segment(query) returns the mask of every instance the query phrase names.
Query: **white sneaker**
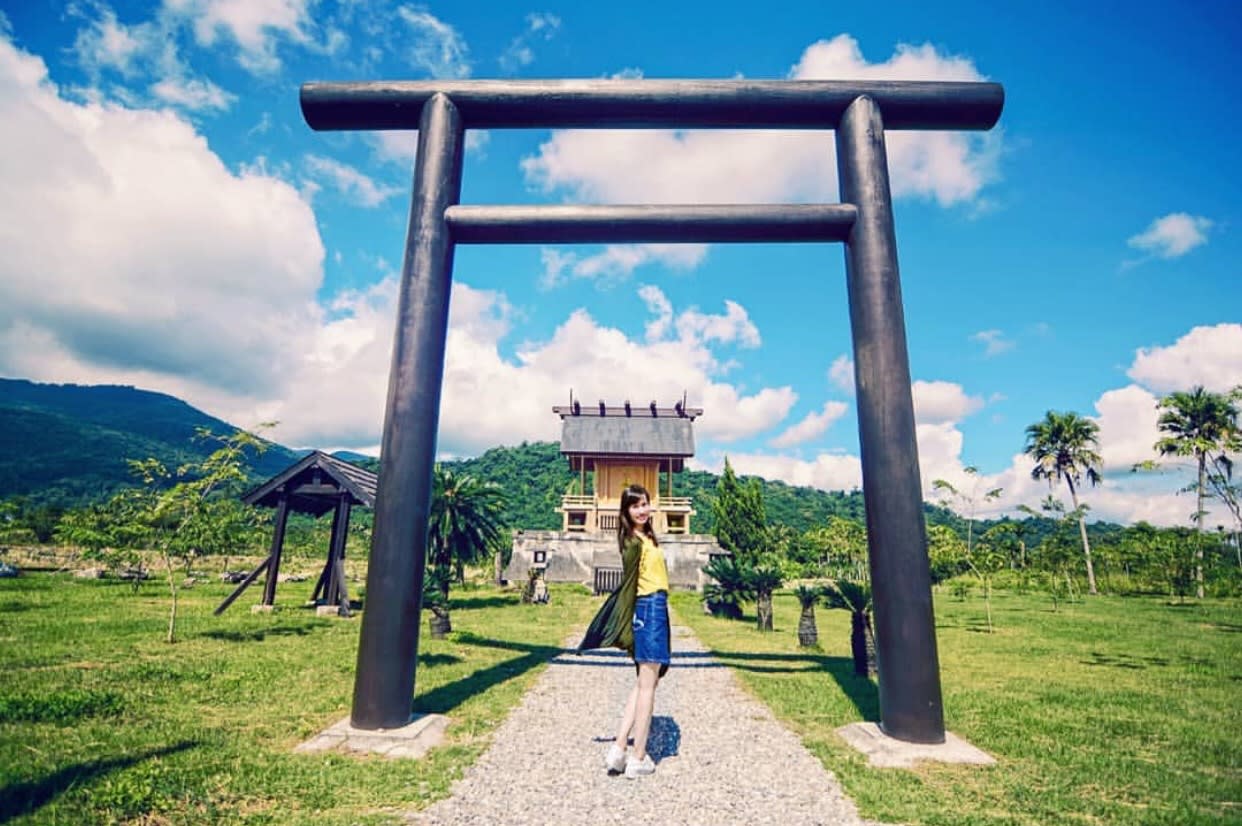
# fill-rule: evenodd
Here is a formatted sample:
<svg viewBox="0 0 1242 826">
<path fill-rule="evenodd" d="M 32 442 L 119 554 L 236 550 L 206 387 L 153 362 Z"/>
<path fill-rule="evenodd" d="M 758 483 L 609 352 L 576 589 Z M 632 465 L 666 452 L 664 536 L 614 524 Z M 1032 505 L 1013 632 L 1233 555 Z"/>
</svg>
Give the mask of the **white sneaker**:
<svg viewBox="0 0 1242 826">
<path fill-rule="evenodd" d="M 640 761 L 632 757 L 627 758 L 624 774 L 626 778 L 633 779 L 654 774 L 656 767 L 649 754 Z"/>
<path fill-rule="evenodd" d="M 626 769 L 627 761 L 626 751 L 613 743 L 609 748 L 605 756 L 604 763 L 607 770 L 611 773 L 621 773 Z"/>
</svg>

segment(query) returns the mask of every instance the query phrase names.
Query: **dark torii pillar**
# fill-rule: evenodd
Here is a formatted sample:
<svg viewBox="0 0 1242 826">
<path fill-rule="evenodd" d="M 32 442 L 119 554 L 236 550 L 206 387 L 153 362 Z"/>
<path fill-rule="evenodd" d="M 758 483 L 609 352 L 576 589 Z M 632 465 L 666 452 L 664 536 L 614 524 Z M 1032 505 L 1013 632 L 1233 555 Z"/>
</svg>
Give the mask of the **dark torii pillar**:
<svg viewBox="0 0 1242 826">
<path fill-rule="evenodd" d="M 433 467 L 442 384 L 454 247 L 445 222 L 445 210 L 459 199 L 465 129 L 455 106 L 446 96 L 437 93 L 422 106 L 413 197 L 401 283 L 396 335 L 392 357 L 369 564 L 351 719 L 353 725 L 361 729 L 396 728 L 409 723 L 416 666 Z"/>
<path fill-rule="evenodd" d="M 943 743 L 945 737 L 920 473 L 883 122 L 879 108 L 869 97 L 858 97 L 846 110 L 836 130 L 839 183 L 842 203 L 852 203 L 859 211 L 845 246 L 848 293 L 853 347 L 862 475 L 869 544 L 882 731 L 899 740 L 920 743 Z"/>
</svg>

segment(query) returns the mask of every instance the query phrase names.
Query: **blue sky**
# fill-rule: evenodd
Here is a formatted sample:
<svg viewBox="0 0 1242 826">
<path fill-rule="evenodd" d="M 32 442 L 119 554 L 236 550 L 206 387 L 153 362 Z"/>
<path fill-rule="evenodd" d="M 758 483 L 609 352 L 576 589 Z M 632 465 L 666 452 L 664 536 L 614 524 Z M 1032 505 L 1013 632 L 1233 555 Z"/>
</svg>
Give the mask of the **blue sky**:
<svg viewBox="0 0 1242 826">
<path fill-rule="evenodd" d="M 1185 525 L 1193 508 L 1178 471 L 1138 478 L 1128 468 L 1151 455 L 1158 397 L 1199 384 L 1221 391 L 1242 383 L 1241 179 L 1234 138 L 1242 112 L 1242 16 L 1232 2 L 937 4 L 782 3 L 777 11 L 724 3 L 542 4 L 167 0 L 162 3 L 0 2 L 0 375 L 52 382 L 123 383 L 174 394 L 243 427 L 278 419 L 273 437 L 287 445 L 373 450 L 379 441 L 414 152 L 414 133 L 313 133 L 302 120 L 296 91 L 305 80 L 646 77 L 990 80 L 1005 84 L 1006 108 L 991 133 L 889 133 L 889 153 L 924 486 L 943 478 L 1006 490 L 984 513 L 1037 504 L 1047 490 L 1030 479 L 1022 431 L 1050 409 L 1078 411 L 1099 421 L 1106 483 L 1084 496 L 1097 518 Z M 718 471 L 726 454 L 739 471 L 837 490 L 860 483 L 842 250 L 839 245 L 604 246 L 467 247 L 458 250 L 439 444 L 443 456 L 475 455 L 491 446 L 558 437 L 552 406 L 570 398 L 671 402 L 684 394 L 707 411 L 697 424 L 697 466 Z M 836 202 L 832 133 L 517 131 L 470 132 L 462 201 L 469 203 Z"/>
</svg>

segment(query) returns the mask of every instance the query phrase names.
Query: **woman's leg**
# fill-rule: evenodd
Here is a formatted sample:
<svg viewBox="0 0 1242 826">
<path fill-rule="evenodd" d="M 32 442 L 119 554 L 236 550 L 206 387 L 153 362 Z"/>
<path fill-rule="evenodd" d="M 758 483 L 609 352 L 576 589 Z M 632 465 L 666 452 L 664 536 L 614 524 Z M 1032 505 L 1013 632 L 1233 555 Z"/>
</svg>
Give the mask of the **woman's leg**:
<svg viewBox="0 0 1242 826">
<path fill-rule="evenodd" d="M 639 689 L 637 681 L 629 695 L 615 742 L 616 746 L 623 752 L 627 747 L 630 732 L 634 725 L 636 704 Z"/>
<path fill-rule="evenodd" d="M 631 696 L 635 699 L 633 728 L 634 732 L 634 746 L 633 755 L 635 760 L 642 760 L 646 755 L 646 749 L 654 705 L 654 693 L 659 677 L 660 663 L 644 662 L 638 664 L 638 684 Z"/>
</svg>

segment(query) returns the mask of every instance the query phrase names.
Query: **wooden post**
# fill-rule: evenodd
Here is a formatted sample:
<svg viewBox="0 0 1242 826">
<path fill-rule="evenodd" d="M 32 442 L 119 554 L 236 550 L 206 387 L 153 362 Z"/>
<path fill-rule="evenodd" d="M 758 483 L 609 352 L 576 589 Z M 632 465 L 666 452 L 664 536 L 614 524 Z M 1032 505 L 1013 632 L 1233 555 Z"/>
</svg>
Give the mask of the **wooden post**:
<svg viewBox="0 0 1242 826">
<path fill-rule="evenodd" d="M 272 541 L 262 604 L 268 606 L 274 605 L 274 601 L 284 539 L 288 516 L 288 492 L 282 492 L 279 498 L 275 520 L 275 527 Z"/>
<path fill-rule="evenodd" d="M 331 604 L 339 604 L 344 591 L 343 572 L 343 564 L 351 504 L 348 492 L 342 491 L 334 512 L 329 555 L 329 563 L 328 586 L 325 593 L 325 601 Z"/>
</svg>

